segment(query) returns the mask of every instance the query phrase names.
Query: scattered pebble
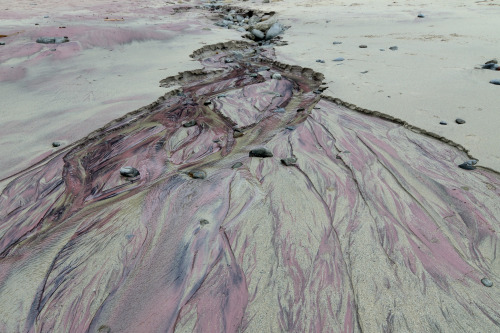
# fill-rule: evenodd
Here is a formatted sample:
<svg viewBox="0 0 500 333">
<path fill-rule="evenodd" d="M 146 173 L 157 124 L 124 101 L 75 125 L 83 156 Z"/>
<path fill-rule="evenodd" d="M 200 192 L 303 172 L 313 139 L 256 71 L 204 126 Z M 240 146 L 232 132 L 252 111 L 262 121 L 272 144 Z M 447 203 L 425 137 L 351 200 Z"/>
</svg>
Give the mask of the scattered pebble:
<svg viewBox="0 0 500 333">
<path fill-rule="evenodd" d="M 398 50 L 398 47 L 396 46 L 392 46 L 388 48 L 393 51 Z"/>
<path fill-rule="evenodd" d="M 361 74 L 365 74 L 369 72 L 368 71 L 365 71 L 361 72 Z"/>
<path fill-rule="evenodd" d="M 231 63 L 235 61 L 231 58 L 227 58 L 223 61 L 226 63 Z"/>
<path fill-rule="evenodd" d="M 423 18 L 426 16 L 424 14 L 420 13 L 416 16 L 419 18 Z"/>
<path fill-rule="evenodd" d="M 204 105 L 210 105 L 211 103 L 211 101 L 206 101 L 205 100 Z"/>
<path fill-rule="evenodd" d="M 265 38 L 267 40 L 269 40 L 277 36 L 283 31 L 283 27 L 280 23 L 276 22 L 267 30 Z"/>
<path fill-rule="evenodd" d="M 445 121 L 440 121 L 439 125 L 440 124 L 443 125 L 447 125 L 447 122 Z"/>
<path fill-rule="evenodd" d="M 492 281 L 491 281 L 487 278 L 483 278 L 482 280 L 481 278 L 481 282 L 484 286 L 488 287 L 492 287 L 493 285 Z"/>
<path fill-rule="evenodd" d="M 259 72 L 262 71 L 269 71 L 270 69 L 270 67 L 264 66 L 259 68 L 258 69 L 257 71 Z"/>
<path fill-rule="evenodd" d="M 498 64 L 498 61 L 495 59 L 491 59 L 493 60 L 490 60 L 484 63 L 487 64 L 491 64 L 489 63 Z"/>
<path fill-rule="evenodd" d="M 250 77 L 258 77 L 258 74 L 254 73 L 249 74 Z"/>
<path fill-rule="evenodd" d="M 233 132 L 233 138 L 238 138 L 243 136 L 245 134 L 239 129 L 235 129 Z"/>
<path fill-rule="evenodd" d="M 340 61 L 344 61 L 345 59 L 343 57 L 340 57 L 333 59 L 333 61 L 340 62 Z"/>
<path fill-rule="evenodd" d="M 44 16 L 44 18 L 49 18 L 49 16 Z"/>
<path fill-rule="evenodd" d="M 139 176 L 140 173 L 139 172 L 136 168 L 130 166 L 126 166 L 119 169 L 120 173 L 120 174 L 125 177 L 130 177 L 130 178 Z"/>
<path fill-rule="evenodd" d="M 209 221 L 205 219 L 200 220 L 199 222 L 201 226 L 205 226 L 205 225 L 209 224 Z"/>
<path fill-rule="evenodd" d="M 197 124 L 196 120 L 192 120 L 190 121 L 189 121 L 183 124 L 182 126 L 187 128 L 190 127 L 195 126 Z"/>
<path fill-rule="evenodd" d="M 325 63 L 325 61 L 321 59 L 317 59 L 316 62 L 321 63 Z"/>
<path fill-rule="evenodd" d="M 295 130 L 296 128 L 296 126 L 287 126 L 286 129 L 291 130 Z"/>
<path fill-rule="evenodd" d="M 385 51 L 385 49 L 378 49 L 381 51 Z"/>
<path fill-rule="evenodd" d="M 236 163 L 232 165 L 232 169 L 235 169 L 240 167 L 244 165 L 240 162 L 236 162 Z"/>
<path fill-rule="evenodd" d="M 359 48 L 367 48 L 367 45 L 359 45 Z"/>
<path fill-rule="evenodd" d="M 250 151 L 249 154 L 250 157 L 263 157 L 261 158 L 273 157 L 273 155 L 271 151 L 265 148 L 257 148 Z"/>
<path fill-rule="evenodd" d="M 61 142 L 57 141 L 53 141 L 55 142 L 52 142 L 52 146 L 54 147 L 58 147 L 61 146 Z"/>
<path fill-rule="evenodd" d="M 493 79 L 492 81 L 491 79 L 489 83 L 496 85 L 500 85 L 500 79 Z"/>
<path fill-rule="evenodd" d="M 57 44 L 69 42 L 69 38 L 66 36 L 62 37 L 41 37 L 36 40 L 37 43 L 50 44 Z"/>
<path fill-rule="evenodd" d="M 291 158 L 287 158 L 281 159 L 281 163 L 285 165 L 286 166 L 288 166 L 295 165 L 297 161 L 298 160 L 294 157 L 289 157 Z"/>
<path fill-rule="evenodd" d="M 0 45 L 5 45 L 5 42 L 0 42 Z"/>
<path fill-rule="evenodd" d="M 281 80 L 282 79 L 282 75 L 278 73 L 274 73 L 272 76 L 272 80 L 273 79 Z"/>
<path fill-rule="evenodd" d="M 206 173 L 204 171 L 200 170 L 192 170 L 188 172 L 188 174 L 189 176 L 195 179 L 205 179 L 206 177 Z"/>
<path fill-rule="evenodd" d="M 283 108 L 278 108 L 273 111 L 276 113 L 285 113 L 286 110 Z"/>
<path fill-rule="evenodd" d="M 473 159 L 474 160 L 469 160 L 459 165 L 460 168 L 467 170 L 474 170 L 476 165 L 478 161 Z"/>
<path fill-rule="evenodd" d="M 335 42 L 334 40 L 333 45 L 337 45 L 342 44 L 342 42 L 336 41 Z"/>
<path fill-rule="evenodd" d="M 317 89 L 313 91 L 314 94 L 318 94 L 318 95 L 322 93 L 322 91 L 318 89 Z"/>
<path fill-rule="evenodd" d="M 261 31 L 257 29 L 252 29 L 251 31 L 252 35 L 254 35 L 257 39 L 261 40 L 265 38 L 265 34 Z"/>
<path fill-rule="evenodd" d="M 301 112 L 305 111 L 305 108 L 301 107 L 297 109 L 297 112 Z"/>
<path fill-rule="evenodd" d="M 462 124 L 466 123 L 466 121 L 460 118 L 458 118 L 455 120 L 457 124 Z"/>
<path fill-rule="evenodd" d="M 482 67 L 482 69 L 486 69 L 497 70 L 500 66 L 500 65 L 499 65 L 495 63 L 485 63 Z"/>
</svg>

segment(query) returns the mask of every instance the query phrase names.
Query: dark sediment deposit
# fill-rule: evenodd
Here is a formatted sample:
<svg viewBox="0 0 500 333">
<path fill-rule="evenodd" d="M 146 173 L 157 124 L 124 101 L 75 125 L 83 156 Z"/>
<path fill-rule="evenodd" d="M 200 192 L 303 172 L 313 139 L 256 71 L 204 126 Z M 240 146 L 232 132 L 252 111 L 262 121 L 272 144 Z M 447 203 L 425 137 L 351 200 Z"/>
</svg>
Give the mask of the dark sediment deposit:
<svg viewBox="0 0 500 333">
<path fill-rule="evenodd" d="M 500 246 L 500 174 L 485 169 L 465 170 L 456 166 L 469 158 L 464 151 L 430 136 L 418 133 L 399 123 L 354 110 L 321 96 L 322 75 L 312 70 L 275 62 L 272 48 L 261 49 L 255 44 L 241 42 L 207 46 L 193 54 L 206 69 L 163 80 L 162 85 L 181 84 L 183 89 L 169 93 L 152 104 L 115 121 L 12 178 L 0 197 L 0 302 L 2 309 L 0 332 L 285 332 L 495 332 L 500 325 Z M 119 170 L 126 165 L 139 170 L 140 178 L 121 177 Z M 252 158 L 249 151 L 263 147 L 273 153 L 271 158 Z M 245 135 L 234 138 L 234 128 L 242 129 Z M 285 166 L 280 161 L 293 156 L 294 161 Z M 193 179 L 195 169 L 205 176 Z M 258 71 L 265 65 L 270 71 Z"/>
</svg>

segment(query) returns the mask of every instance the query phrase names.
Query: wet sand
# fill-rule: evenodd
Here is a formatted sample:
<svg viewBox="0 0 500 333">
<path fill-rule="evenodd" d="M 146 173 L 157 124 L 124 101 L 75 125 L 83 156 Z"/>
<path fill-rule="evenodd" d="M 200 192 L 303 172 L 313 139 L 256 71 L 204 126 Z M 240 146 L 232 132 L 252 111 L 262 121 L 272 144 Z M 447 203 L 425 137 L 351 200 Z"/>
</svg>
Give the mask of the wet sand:
<svg viewBox="0 0 500 333">
<path fill-rule="evenodd" d="M 193 52 L 187 72 L 162 77 L 161 85 L 171 90 L 154 102 L 113 121 L 76 142 L 63 145 L 44 160 L 8 180 L 0 198 L 0 331 L 48 332 L 281 331 L 399 331 L 495 331 L 500 324 L 497 249 L 500 209 L 500 174 L 480 166 L 471 171 L 456 167 L 470 157 L 457 146 L 424 134 L 399 119 L 343 103 L 328 95 L 331 84 L 322 72 L 283 61 L 279 47 L 263 47 L 249 40 L 208 45 Z M 140 177 L 121 177 L 119 168 L 130 165 L 138 169 Z M 267 148 L 273 157 L 250 157 L 252 148 Z M 297 162 L 286 167 L 280 159 L 295 157 Z M 202 171 L 206 178 L 193 178 L 194 171 Z M 493 281 L 493 287 L 485 287 L 483 277 Z"/>
</svg>

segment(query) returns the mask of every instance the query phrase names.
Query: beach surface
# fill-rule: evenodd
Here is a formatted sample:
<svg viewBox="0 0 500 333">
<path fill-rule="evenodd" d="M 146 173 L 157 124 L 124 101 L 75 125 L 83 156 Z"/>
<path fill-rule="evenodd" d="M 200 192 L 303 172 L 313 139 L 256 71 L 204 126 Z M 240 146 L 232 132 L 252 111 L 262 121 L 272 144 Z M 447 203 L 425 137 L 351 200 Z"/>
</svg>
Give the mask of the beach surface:
<svg viewBox="0 0 500 333">
<path fill-rule="evenodd" d="M 497 2 L 449 2 L 438 4 L 364 1 L 360 3 L 293 1 L 203 3 L 198 1 L 173 3 L 149 1 L 87 2 L 48 1 L 41 4 L 26 2 L 4 5 L 0 71 L 1 93 L 8 106 L 1 129 L 0 262 L 0 331 L 5 332 L 418 332 L 493 332 L 500 328 L 500 246 L 500 170 L 498 151 L 493 149 L 500 87 L 489 83 L 499 72 L 480 68 L 485 61 L 495 58 Z M 283 31 L 268 41 L 258 41 L 234 24 L 230 30 L 213 24 L 240 16 L 270 27 L 276 20 Z M 69 38 L 61 44 L 36 43 L 37 37 Z"/>
</svg>

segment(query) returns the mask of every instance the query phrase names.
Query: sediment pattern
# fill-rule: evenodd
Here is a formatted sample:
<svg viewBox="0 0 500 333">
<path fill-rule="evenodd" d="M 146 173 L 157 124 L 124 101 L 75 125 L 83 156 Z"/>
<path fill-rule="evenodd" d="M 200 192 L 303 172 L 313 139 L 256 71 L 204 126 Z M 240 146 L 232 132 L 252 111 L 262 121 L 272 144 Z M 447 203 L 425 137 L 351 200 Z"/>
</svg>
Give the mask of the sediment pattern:
<svg viewBox="0 0 500 333">
<path fill-rule="evenodd" d="M 165 79 L 163 85 L 181 84 L 182 88 L 115 122 L 17 176 L 4 190 L 0 201 L 0 331 L 5 332 L 335 332 L 494 332 L 500 326 L 500 266 L 497 259 L 500 222 L 500 175 L 481 168 L 469 172 L 456 166 L 468 158 L 465 153 L 437 139 L 410 131 L 400 124 L 358 112 L 320 97 L 322 75 L 311 70 L 274 62 L 273 50 L 244 43 L 211 46 L 194 53 L 206 69 Z M 129 179 L 120 175 L 119 168 L 133 165 L 141 176 Z M 248 157 L 251 149 L 265 147 L 274 155 L 267 158 Z M 286 167 L 279 159 L 296 157 L 296 163 Z M 193 170 L 205 171 L 206 178 L 192 179 Z M 480 282 L 484 276 L 494 283 L 489 289 Z"/>
</svg>

